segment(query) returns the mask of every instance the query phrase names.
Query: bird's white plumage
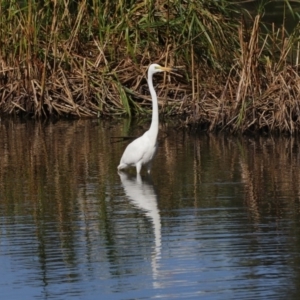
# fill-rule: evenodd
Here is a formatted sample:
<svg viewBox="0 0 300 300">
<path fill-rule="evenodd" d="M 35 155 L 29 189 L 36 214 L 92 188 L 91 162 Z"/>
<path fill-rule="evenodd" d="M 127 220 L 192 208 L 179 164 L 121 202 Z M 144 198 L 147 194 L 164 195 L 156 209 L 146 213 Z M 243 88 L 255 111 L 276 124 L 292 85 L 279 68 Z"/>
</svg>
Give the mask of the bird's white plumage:
<svg viewBox="0 0 300 300">
<path fill-rule="evenodd" d="M 157 149 L 157 140 L 152 138 L 147 130 L 142 136 L 136 139 L 131 143 L 127 147 L 124 152 L 121 159 L 120 164 L 118 167 L 119 170 L 132 166 L 136 166 L 137 173 L 140 173 L 141 167 L 145 164 L 149 173 L 150 173 L 151 169 L 151 163 Z"/>
<path fill-rule="evenodd" d="M 146 166 L 148 173 L 150 173 L 151 169 L 151 164 L 156 152 L 157 148 L 157 141 L 159 122 L 158 109 L 157 96 L 153 86 L 153 74 L 158 72 L 169 71 L 173 70 L 171 68 L 163 67 L 157 64 L 151 64 L 148 70 L 148 83 L 150 92 L 152 99 L 152 119 L 150 128 L 140 137 L 136 139 L 128 145 L 123 154 L 121 158 L 118 170 L 124 169 L 135 165 L 138 174 L 140 173 L 142 166 Z"/>
</svg>

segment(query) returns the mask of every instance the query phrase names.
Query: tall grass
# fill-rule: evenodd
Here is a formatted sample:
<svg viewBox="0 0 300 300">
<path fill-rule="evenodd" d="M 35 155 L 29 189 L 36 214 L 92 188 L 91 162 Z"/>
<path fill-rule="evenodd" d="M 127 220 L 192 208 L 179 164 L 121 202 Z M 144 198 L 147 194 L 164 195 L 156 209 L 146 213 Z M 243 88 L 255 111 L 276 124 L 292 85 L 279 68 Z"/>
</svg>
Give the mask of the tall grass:
<svg viewBox="0 0 300 300">
<path fill-rule="evenodd" d="M 91 1 L 83 0 L 79 2 L 58 0 L 52 1 L 48 0 L 41 2 L 36 0 L 18 1 L 3 0 L 1 4 L 1 30 L 0 37 L 1 65 L 0 108 L 3 112 L 12 113 L 24 112 L 39 117 L 51 115 L 68 115 L 87 116 L 112 114 L 130 114 L 130 99 L 135 100 L 144 94 L 145 71 L 149 63 L 154 61 L 164 64 L 190 65 L 192 60 L 190 51 L 193 46 L 194 62 L 205 61 L 211 65 L 220 67 L 218 60 L 225 52 L 229 52 L 233 38 L 228 38 L 234 24 L 230 23 L 228 9 L 211 1 L 141 1 Z M 125 89 L 129 89 L 129 93 L 121 92 Z M 220 44 L 227 45 L 221 50 Z M 187 71 L 188 76 L 194 76 Z M 167 97 L 165 93 L 160 96 Z"/>
<path fill-rule="evenodd" d="M 7 114 L 24 114 L 39 118 L 51 116 L 73 116 L 77 117 L 133 115 L 146 112 L 151 106 L 146 80 L 146 70 L 151 61 L 163 64 L 181 66 L 181 70 L 177 76 L 156 77 L 155 83 L 161 107 L 166 114 L 181 114 L 184 126 L 204 125 L 211 130 L 226 128 L 236 131 L 277 130 L 292 133 L 300 130 L 298 111 L 300 94 L 298 69 L 299 57 L 299 26 L 291 35 L 287 35 L 284 26 L 262 33 L 261 13 L 252 22 L 245 22 L 241 10 L 228 1 L 200 0 L 196 1 L 166 0 L 128 1 L 90 0 L 73 1 L 69 0 L 39 1 L 35 0 L 15 1 L 2 0 L 0 8 L 0 111 Z"/>
</svg>

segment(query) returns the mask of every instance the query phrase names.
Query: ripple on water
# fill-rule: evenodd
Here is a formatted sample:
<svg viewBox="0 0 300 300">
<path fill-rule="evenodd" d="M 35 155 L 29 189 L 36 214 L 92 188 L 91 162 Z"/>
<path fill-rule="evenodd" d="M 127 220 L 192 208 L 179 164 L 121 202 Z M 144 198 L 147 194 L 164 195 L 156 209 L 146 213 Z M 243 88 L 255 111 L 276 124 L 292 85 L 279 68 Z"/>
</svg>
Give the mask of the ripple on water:
<svg viewBox="0 0 300 300">
<path fill-rule="evenodd" d="M 1 147 L 0 188 L 0 277 L 1 299 L 73 299 L 107 299 L 111 300 L 152 299 L 292 299 L 291 292 L 296 295 L 293 299 L 298 299 L 299 281 L 299 185 L 299 153 L 296 139 L 285 140 L 275 144 L 271 138 L 260 142 L 254 139 L 239 139 L 210 135 L 191 137 L 183 132 L 170 133 L 162 142 L 150 178 L 120 175 L 115 171 L 124 145 L 110 142 L 110 136 L 122 136 L 125 129 L 82 121 L 44 126 L 12 125 L 5 127 L 2 119 L 0 134 L 5 148 Z"/>
</svg>

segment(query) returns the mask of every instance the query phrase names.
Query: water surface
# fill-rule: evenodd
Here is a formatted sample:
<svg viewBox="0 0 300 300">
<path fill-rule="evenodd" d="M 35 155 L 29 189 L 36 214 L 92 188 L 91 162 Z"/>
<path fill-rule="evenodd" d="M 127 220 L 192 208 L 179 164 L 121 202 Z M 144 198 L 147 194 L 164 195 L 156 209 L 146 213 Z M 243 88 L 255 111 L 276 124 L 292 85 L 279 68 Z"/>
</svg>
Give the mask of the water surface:
<svg viewBox="0 0 300 300">
<path fill-rule="evenodd" d="M 145 130 L 147 124 L 108 123 L 88 120 L 44 124 L 33 122 L 8 121 L 4 120 L 0 123 L 0 286 L 2 299 L 233 299 L 298 299 L 300 283 L 300 220 L 299 216 L 300 174 L 299 140 L 295 138 L 241 138 L 209 134 L 193 134 L 167 126 L 161 128 L 160 145 L 151 176 L 136 176 L 135 171 L 117 174 L 116 167 L 127 143 L 114 143 L 112 137 L 127 135 L 138 135 Z"/>
</svg>

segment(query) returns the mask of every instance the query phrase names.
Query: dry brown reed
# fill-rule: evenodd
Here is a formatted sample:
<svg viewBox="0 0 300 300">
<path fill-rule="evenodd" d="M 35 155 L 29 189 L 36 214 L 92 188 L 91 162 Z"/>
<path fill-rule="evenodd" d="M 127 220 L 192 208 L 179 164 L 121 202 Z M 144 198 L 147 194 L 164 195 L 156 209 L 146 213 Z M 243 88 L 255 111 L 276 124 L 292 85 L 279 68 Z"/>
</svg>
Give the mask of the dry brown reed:
<svg viewBox="0 0 300 300">
<path fill-rule="evenodd" d="M 74 116 L 79 117 L 128 115 L 146 112 L 152 106 L 146 85 L 146 70 L 151 61 L 163 64 L 188 66 L 191 61 L 197 66 L 201 62 L 200 53 L 204 56 L 206 62 L 213 66 L 219 65 L 217 59 L 230 52 L 231 43 L 235 39 L 228 34 L 236 25 L 228 20 L 232 9 L 226 4 L 219 5 L 212 1 L 185 2 L 179 1 L 149 1 L 139 2 L 131 1 L 115 3 L 107 0 L 92 2 L 84 0 L 79 3 L 68 0 L 47 1 L 43 4 L 35 0 L 28 0 L 20 3 L 13 1 L 2 1 L 0 22 L 3 29 L 0 36 L 0 109 L 3 114 L 27 114 L 36 117 L 59 116 Z M 170 85 L 170 78 L 165 77 L 157 87 L 160 105 L 164 107 L 164 113 L 168 115 L 183 112 L 180 100 L 189 98 L 189 81 L 190 71 L 185 69 L 186 80 L 173 80 Z M 221 51 L 220 43 L 224 46 Z"/>
<path fill-rule="evenodd" d="M 204 127 L 210 130 L 226 129 L 231 131 L 254 132 L 258 131 L 295 133 L 300 131 L 299 108 L 300 84 L 298 68 L 299 56 L 299 27 L 288 37 L 284 28 L 275 29 L 263 35 L 261 31 L 261 16 L 257 15 L 249 29 L 240 18 L 229 18 L 234 12 L 236 17 L 238 12 L 235 7 L 212 1 L 158 1 L 113 3 L 107 0 L 92 3 L 84 0 L 79 3 L 70 1 L 46 1 L 43 6 L 36 0 L 21 2 L 2 1 L 0 22 L 3 29 L 0 35 L 0 112 L 6 114 L 19 114 L 42 118 L 51 116 L 96 117 L 145 114 L 152 108 L 146 81 L 146 69 L 151 62 L 182 66 L 182 70 L 175 76 L 157 77 L 156 85 L 162 114 L 169 116 L 180 114 L 183 126 Z"/>
<path fill-rule="evenodd" d="M 239 49 L 234 53 L 233 64 L 226 78 L 212 73 L 212 82 L 205 87 L 202 83 L 198 84 L 203 99 L 199 99 L 198 105 L 202 113 L 196 114 L 196 120 L 191 113 L 187 120 L 188 124 L 200 123 L 209 125 L 209 130 L 222 129 L 238 132 L 274 132 L 292 134 L 300 131 L 299 107 L 300 103 L 300 75 L 298 70 L 299 54 L 299 25 L 292 34 L 287 36 L 284 28 L 279 29 L 270 33 L 262 35 L 260 23 L 261 16 L 257 15 L 254 20 L 253 25 L 250 31 L 245 28 L 243 22 L 239 28 Z M 194 104 L 190 104 L 190 112 L 194 111 Z"/>
</svg>

